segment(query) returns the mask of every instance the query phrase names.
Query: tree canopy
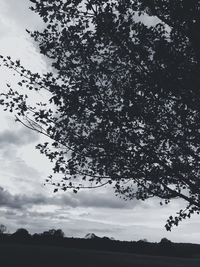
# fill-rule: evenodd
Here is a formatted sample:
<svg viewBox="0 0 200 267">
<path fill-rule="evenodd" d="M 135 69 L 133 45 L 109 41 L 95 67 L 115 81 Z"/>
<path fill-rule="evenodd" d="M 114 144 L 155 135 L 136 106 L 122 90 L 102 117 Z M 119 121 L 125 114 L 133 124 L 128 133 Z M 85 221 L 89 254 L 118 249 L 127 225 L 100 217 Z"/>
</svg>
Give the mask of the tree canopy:
<svg viewBox="0 0 200 267">
<path fill-rule="evenodd" d="M 81 188 L 94 188 L 110 184 L 114 189 L 116 194 L 126 199 L 138 199 L 145 200 L 151 197 L 159 197 L 162 203 L 167 203 L 174 198 L 182 198 L 187 202 L 186 207 L 178 212 L 176 217 L 170 217 L 166 225 L 168 231 L 172 225 L 200 210 L 200 98 L 199 94 L 200 78 L 200 34 L 200 0 L 120 0 L 66 0 L 62 1 L 38 0 L 29 0 L 33 3 L 31 9 L 43 18 L 45 24 L 44 31 L 28 32 L 37 43 L 41 53 L 50 59 L 53 70 L 43 75 L 26 70 L 19 61 L 14 61 L 9 57 L 2 57 L 3 64 L 19 73 L 22 78 L 18 84 L 22 91 L 12 88 L 8 83 L 8 93 L 1 95 L 1 103 L 5 109 L 15 113 L 16 119 L 26 126 L 49 137 L 50 141 L 38 145 L 37 148 L 55 163 L 53 170 L 54 174 L 46 180 L 55 186 L 55 191 L 73 189 L 75 193 Z M 40 102 L 33 105 L 28 102 L 28 90 L 47 90 L 49 95 L 48 104 Z M 61 174 L 59 182 L 53 182 L 56 174 Z"/>
</svg>

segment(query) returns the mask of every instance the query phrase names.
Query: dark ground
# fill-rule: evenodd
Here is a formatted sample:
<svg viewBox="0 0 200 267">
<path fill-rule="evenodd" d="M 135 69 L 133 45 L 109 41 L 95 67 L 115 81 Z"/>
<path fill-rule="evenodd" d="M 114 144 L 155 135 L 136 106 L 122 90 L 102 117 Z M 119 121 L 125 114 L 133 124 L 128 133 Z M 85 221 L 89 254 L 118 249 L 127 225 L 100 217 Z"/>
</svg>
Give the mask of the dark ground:
<svg viewBox="0 0 200 267">
<path fill-rule="evenodd" d="M 108 252 L 88 250 L 72 249 L 60 247 L 46 246 L 39 246 L 11 244 L 0 244 L 0 267 L 60 267 L 64 266 L 69 267 L 112 267 L 112 266 L 119 267 L 179 267 L 200 267 L 200 258 L 186 259 L 171 257 L 167 257 L 139 255 L 134 254 L 113 252 Z"/>
</svg>

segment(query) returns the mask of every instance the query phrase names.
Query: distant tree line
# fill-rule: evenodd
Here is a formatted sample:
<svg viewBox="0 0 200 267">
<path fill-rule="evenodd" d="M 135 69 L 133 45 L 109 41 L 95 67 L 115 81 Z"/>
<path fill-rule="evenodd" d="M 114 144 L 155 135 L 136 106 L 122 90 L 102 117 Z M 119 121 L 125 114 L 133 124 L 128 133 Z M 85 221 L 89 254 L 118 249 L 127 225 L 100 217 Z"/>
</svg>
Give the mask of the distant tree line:
<svg viewBox="0 0 200 267">
<path fill-rule="evenodd" d="M 42 233 L 36 233 L 32 235 L 24 228 L 18 228 L 13 234 L 9 234 L 10 237 L 22 239 L 26 239 L 31 237 L 34 238 L 40 237 L 45 238 L 45 237 L 58 238 L 64 238 L 64 232 L 60 229 L 52 229 L 45 231 Z M 0 226 L 0 234 L 3 235 L 9 235 L 5 233 L 7 229 L 2 223 Z"/>
<path fill-rule="evenodd" d="M 193 257 L 199 254 L 200 250 L 200 245 L 196 244 L 176 243 L 172 242 L 166 238 L 162 238 L 159 243 L 153 243 L 149 242 L 145 239 L 137 241 L 125 241 L 113 240 L 106 237 L 101 238 L 96 236 L 97 237 L 92 239 L 76 238 L 70 238 L 64 236 L 64 232 L 60 229 L 52 229 L 45 231 L 42 233 L 35 233 L 31 235 L 26 229 L 22 228 L 17 229 L 13 234 L 6 233 L 6 226 L 0 224 L 0 244 L 14 244 L 21 244 L 41 246 L 59 246 L 67 248 L 84 249 L 118 252 L 132 253 L 150 255 L 163 256 L 186 257 Z"/>
</svg>

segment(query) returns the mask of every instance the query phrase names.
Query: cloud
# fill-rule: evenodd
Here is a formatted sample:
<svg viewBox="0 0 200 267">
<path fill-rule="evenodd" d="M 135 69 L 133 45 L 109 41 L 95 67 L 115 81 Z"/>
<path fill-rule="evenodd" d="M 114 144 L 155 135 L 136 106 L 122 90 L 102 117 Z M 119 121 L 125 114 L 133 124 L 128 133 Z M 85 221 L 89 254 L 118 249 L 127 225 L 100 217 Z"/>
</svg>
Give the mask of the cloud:
<svg viewBox="0 0 200 267">
<path fill-rule="evenodd" d="M 10 130 L 5 130 L 1 132 L 0 133 L 0 144 L 1 148 L 7 146 L 12 145 L 19 146 L 23 146 L 32 143 L 33 143 L 40 139 L 39 138 L 37 134 L 32 131 L 25 128 L 21 128 L 20 130 L 16 130 L 15 132 Z"/>
<path fill-rule="evenodd" d="M 72 194 L 74 193 L 62 195 L 61 200 L 62 204 L 74 207 L 83 207 L 87 208 L 88 207 L 99 208 L 120 209 L 131 209 L 138 205 L 141 205 L 141 202 L 136 200 L 130 201 L 125 201 L 117 197 L 113 194 L 112 189 L 110 190 L 108 189 L 103 191 L 99 190 L 95 190 L 88 192 L 81 191 L 76 195 Z"/>
<path fill-rule="evenodd" d="M 24 29 L 24 32 L 26 27 L 33 29 L 40 27 L 43 25 L 42 19 L 28 8 L 33 4 L 28 0 L 22 0 L 18 1 L 14 0 L 1 0 L 0 6 L 1 8 L 1 16 L 7 18 L 9 18 L 10 22 L 11 22 L 15 23 L 15 27 L 17 26 Z"/>
<path fill-rule="evenodd" d="M 14 195 L 12 194 L 8 191 L 1 187 L 0 188 L 0 207 L 4 207 L 16 209 L 23 209 L 25 206 L 47 204 L 48 202 L 48 198 L 44 197 L 41 195 L 37 195 L 29 196 L 18 194 Z"/>
<path fill-rule="evenodd" d="M 77 193 L 79 194 L 67 193 L 58 195 L 54 194 L 53 196 L 45 196 L 42 194 L 33 194 L 28 196 L 24 194 L 12 194 L 7 190 L 0 186 L 0 205 L 9 208 L 20 209 L 24 209 L 25 207 L 29 207 L 41 205 L 54 205 L 59 207 L 82 208 L 91 208 L 114 209 L 133 209 L 137 205 L 142 204 L 138 201 L 130 202 L 126 202 L 117 198 L 117 197 L 113 196 L 111 192 L 99 193 L 92 193 L 88 194 L 87 192 Z"/>
</svg>

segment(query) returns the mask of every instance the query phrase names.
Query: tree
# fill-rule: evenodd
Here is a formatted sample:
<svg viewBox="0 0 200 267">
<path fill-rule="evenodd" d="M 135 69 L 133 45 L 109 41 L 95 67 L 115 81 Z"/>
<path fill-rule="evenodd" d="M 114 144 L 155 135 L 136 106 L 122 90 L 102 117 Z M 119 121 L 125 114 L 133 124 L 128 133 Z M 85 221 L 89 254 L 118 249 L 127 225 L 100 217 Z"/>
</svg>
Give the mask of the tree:
<svg viewBox="0 0 200 267">
<path fill-rule="evenodd" d="M 180 198 L 186 201 L 186 208 L 179 211 L 176 217 L 170 217 L 166 225 L 167 230 L 195 212 L 199 213 L 200 209 L 200 110 L 199 106 L 200 64 L 200 38 L 198 34 L 200 27 L 200 0 L 194 0 L 128 0 L 124 1 L 106 0 L 76 0 L 56 1 L 31 0 L 33 5 L 31 9 L 42 17 L 46 25 L 43 32 L 28 32 L 38 44 L 41 53 L 51 59 L 53 70 L 42 76 L 25 69 L 19 61 L 14 61 L 9 57 L 2 57 L 3 64 L 21 75 L 19 86 L 28 90 L 47 91 L 49 97 L 48 104 L 41 102 L 34 105 L 28 100 L 28 93 L 24 94 L 8 85 L 8 93 L 2 94 L 1 103 L 5 109 L 15 113 L 16 119 L 27 127 L 48 137 L 49 141 L 38 145 L 37 148 L 55 164 L 53 169 L 54 175 L 49 176 L 46 182 L 56 187 L 54 191 L 72 189 L 76 192 L 81 188 L 94 188 L 111 184 L 117 194 L 126 199 L 138 199 L 145 200 L 151 197 L 159 197 L 162 203 L 169 203 L 171 199 Z M 154 23 L 147 25 L 144 20 L 149 17 L 154 18 Z M 54 178 L 57 174 L 62 175 L 59 182 L 55 182 Z"/>
<path fill-rule="evenodd" d="M 13 232 L 13 236 L 20 239 L 25 239 L 29 237 L 30 237 L 30 236 L 29 232 L 25 229 L 23 228 L 19 228 L 19 230 L 18 228 L 14 234 Z"/>
<path fill-rule="evenodd" d="M 64 232 L 60 229 L 55 230 L 57 229 L 51 229 L 47 231 L 44 231 L 42 234 L 42 236 L 57 238 L 63 238 L 64 236 Z"/>
<path fill-rule="evenodd" d="M 171 243 L 171 241 L 170 240 L 166 238 L 162 238 L 160 241 L 160 243 Z"/>
<path fill-rule="evenodd" d="M 168 246 L 166 247 L 171 247 L 172 243 L 169 239 L 165 238 L 162 238 L 159 243 L 160 245 L 165 247 Z"/>
<path fill-rule="evenodd" d="M 0 224 L 0 235 L 4 234 L 7 230 L 6 226 L 2 224 Z"/>
</svg>

